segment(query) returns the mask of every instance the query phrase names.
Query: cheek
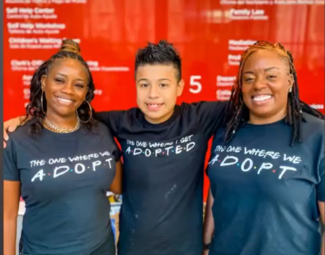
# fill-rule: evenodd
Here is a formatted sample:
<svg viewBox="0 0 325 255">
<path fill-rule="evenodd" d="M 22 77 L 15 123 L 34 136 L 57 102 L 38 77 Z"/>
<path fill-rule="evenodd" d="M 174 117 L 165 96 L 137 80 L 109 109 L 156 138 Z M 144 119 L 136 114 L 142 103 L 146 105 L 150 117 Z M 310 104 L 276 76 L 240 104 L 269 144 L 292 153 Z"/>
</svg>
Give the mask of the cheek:
<svg viewBox="0 0 325 255">
<path fill-rule="evenodd" d="M 87 94 L 87 92 L 89 91 L 76 91 L 76 95 L 78 96 L 78 102 L 76 103 L 81 104 L 88 98 L 86 98 Z"/>
<path fill-rule="evenodd" d="M 271 87 L 273 93 L 275 97 L 282 100 L 287 98 L 288 96 L 289 91 L 289 87 L 282 83 L 278 84 L 272 84 Z"/>
<path fill-rule="evenodd" d="M 249 90 L 250 90 L 248 86 L 243 86 L 241 90 L 243 99 L 246 104 L 247 102 L 250 98 L 250 95 Z"/>
<path fill-rule="evenodd" d="M 53 101 L 53 96 L 52 96 L 54 91 L 50 88 L 48 87 L 47 86 L 44 90 L 44 92 L 39 92 L 42 93 L 43 99 L 45 98 L 47 101 Z"/>
<path fill-rule="evenodd" d="M 177 99 L 177 93 L 176 95 L 172 94 L 166 94 L 168 95 L 164 95 L 162 96 L 164 103 L 170 107 L 171 107 L 176 103 Z"/>
<path fill-rule="evenodd" d="M 138 102 L 140 102 L 144 101 L 145 95 L 144 91 L 142 91 L 139 89 L 137 89 L 137 92 L 136 97 Z"/>
</svg>

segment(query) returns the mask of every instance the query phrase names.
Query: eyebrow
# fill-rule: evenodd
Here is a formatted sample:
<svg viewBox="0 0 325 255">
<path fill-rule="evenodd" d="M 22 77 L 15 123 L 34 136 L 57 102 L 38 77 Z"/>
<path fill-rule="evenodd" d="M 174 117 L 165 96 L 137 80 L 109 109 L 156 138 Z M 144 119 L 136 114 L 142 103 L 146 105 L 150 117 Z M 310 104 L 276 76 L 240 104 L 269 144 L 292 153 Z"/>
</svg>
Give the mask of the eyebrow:
<svg viewBox="0 0 325 255">
<path fill-rule="evenodd" d="M 264 72 L 267 72 L 273 69 L 281 70 L 279 68 L 275 67 L 270 67 L 265 69 L 264 68 Z M 255 73 L 251 71 L 247 71 L 242 74 L 253 74 Z"/>
<path fill-rule="evenodd" d="M 57 74 L 66 78 L 67 76 L 67 75 L 60 73 Z M 80 78 L 79 78 L 75 80 L 80 81 L 86 82 L 85 81 L 85 80 Z"/>
<path fill-rule="evenodd" d="M 272 69 L 276 69 L 281 70 L 279 68 L 275 67 L 269 67 L 271 68 L 267 68 L 263 70 L 266 71 L 266 72 L 272 70 Z"/>
<path fill-rule="evenodd" d="M 166 78 L 160 78 L 162 79 L 158 79 L 158 81 L 172 81 L 170 79 Z M 140 79 L 136 82 L 144 81 L 148 82 L 150 80 L 143 78 L 141 79 Z"/>
</svg>

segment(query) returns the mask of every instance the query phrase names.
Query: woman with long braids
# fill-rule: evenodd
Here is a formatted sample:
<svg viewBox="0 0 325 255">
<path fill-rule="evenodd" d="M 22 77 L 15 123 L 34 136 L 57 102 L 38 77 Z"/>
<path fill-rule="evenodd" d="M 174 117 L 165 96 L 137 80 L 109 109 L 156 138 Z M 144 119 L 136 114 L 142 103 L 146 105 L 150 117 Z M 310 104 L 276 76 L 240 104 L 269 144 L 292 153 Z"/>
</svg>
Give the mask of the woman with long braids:
<svg viewBox="0 0 325 255">
<path fill-rule="evenodd" d="M 258 41 L 243 53 L 237 77 L 226 112 L 224 128 L 216 133 L 213 143 L 211 156 L 207 171 L 211 184 L 206 210 L 204 233 L 204 254 L 218 255 L 324 255 L 324 246 L 321 254 L 322 237 L 321 226 L 325 221 L 324 203 L 325 199 L 324 166 L 324 118 L 321 113 L 313 109 L 299 99 L 297 76 L 294 66 L 292 55 L 279 43 L 273 44 L 263 41 Z"/>
<path fill-rule="evenodd" d="M 112 136 L 106 127 L 92 118 L 93 111 L 90 104 L 94 96 L 94 83 L 88 66 L 81 56 L 79 45 L 70 40 L 65 40 L 59 52 L 43 63 L 34 74 L 31 83 L 30 103 L 27 107 L 27 116 L 33 116 L 31 120 L 11 134 L 4 155 L 4 255 L 16 255 L 16 227 L 19 199 L 21 195 L 26 203 L 26 211 L 24 216 L 22 233 L 20 243 L 20 255 L 115 255 L 115 245 L 110 223 L 110 203 L 105 194 L 109 189 L 115 193 L 121 193 L 121 164 L 119 160 L 120 154 Z"/>
</svg>

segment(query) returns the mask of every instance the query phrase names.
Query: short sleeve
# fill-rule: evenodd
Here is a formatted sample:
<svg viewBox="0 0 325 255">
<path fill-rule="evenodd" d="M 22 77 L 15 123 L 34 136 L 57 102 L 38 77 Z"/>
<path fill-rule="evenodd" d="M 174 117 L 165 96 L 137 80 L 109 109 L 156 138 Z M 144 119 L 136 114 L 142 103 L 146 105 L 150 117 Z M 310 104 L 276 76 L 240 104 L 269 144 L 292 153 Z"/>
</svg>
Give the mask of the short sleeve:
<svg viewBox="0 0 325 255">
<path fill-rule="evenodd" d="M 117 163 L 120 159 L 122 154 L 119 146 L 111 131 L 108 127 L 103 124 L 105 123 L 100 123 L 99 128 L 101 134 L 105 143 L 110 147 L 108 147 L 110 152 L 114 157 L 114 158 Z"/>
<path fill-rule="evenodd" d="M 209 102 L 205 101 L 201 101 L 201 102 L 191 104 L 196 107 L 196 110 L 200 123 L 204 130 L 204 132 L 208 137 L 209 138 L 216 133 L 217 130 L 222 124 L 223 119 L 225 110 L 226 109 L 227 101 L 213 101 Z"/>
<path fill-rule="evenodd" d="M 113 141 L 113 149 L 112 153 L 114 157 L 116 162 L 118 162 L 120 160 L 122 153 L 117 143 L 116 142 L 116 141 L 113 137 L 112 141 L 113 139 L 112 143 Z"/>
<path fill-rule="evenodd" d="M 109 128 L 113 135 L 113 136 L 117 136 L 120 124 L 121 117 L 124 112 L 125 111 L 102 111 L 104 112 L 99 112 L 94 114 L 94 118 L 99 121 L 103 123 Z"/>
<path fill-rule="evenodd" d="M 4 170 L 4 180 L 15 181 L 20 181 L 20 177 L 19 172 L 17 166 L 17 160 L 16 153 L 14 145 L 14 143 L 12 140 L 12 138 L 8 138 L 10 139 L 7 142 L 7 147 L 3 150 Z"/>
<path fill-rule="evenodd" d="M 317 185 L 316 188 L 317 196 L 317 200 L 320 201 L 325 202 L 325 189 L 324 172 L 324 158 L 322 158 L 319 165 L 318 170 L 320 181 Z"/>
</svg>

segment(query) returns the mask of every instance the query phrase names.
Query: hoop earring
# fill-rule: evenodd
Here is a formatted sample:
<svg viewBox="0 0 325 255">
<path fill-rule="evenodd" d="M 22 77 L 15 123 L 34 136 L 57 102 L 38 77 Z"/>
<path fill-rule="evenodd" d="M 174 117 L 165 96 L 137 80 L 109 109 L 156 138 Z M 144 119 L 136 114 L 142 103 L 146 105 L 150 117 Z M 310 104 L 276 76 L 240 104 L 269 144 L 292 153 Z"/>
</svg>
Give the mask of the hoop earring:
<svg viewBox="0 0 325 255">
<path fill-rule="evenodd" d="M 43 107 L 43 100 L 44 92 L 42 89 L 41 97 L 41 101 L 40 99 L 41 103 L 41 109 L 45 117 L 46 114 Z"/>
<path fill-rule="evenodd" d="M 78 117 L 80 121 L 81 122 L 85 124 L 89 122 L 92 118 L 92 108 L 90 104 L 87 100 L 83 101 L 86 102 L 88 104 L 90 111 L 90 116 L 88 120 L 86 121 L 82 121 L 79 116 L 78 111 L 78 109 L 76 112 Z"/>
</svg>

